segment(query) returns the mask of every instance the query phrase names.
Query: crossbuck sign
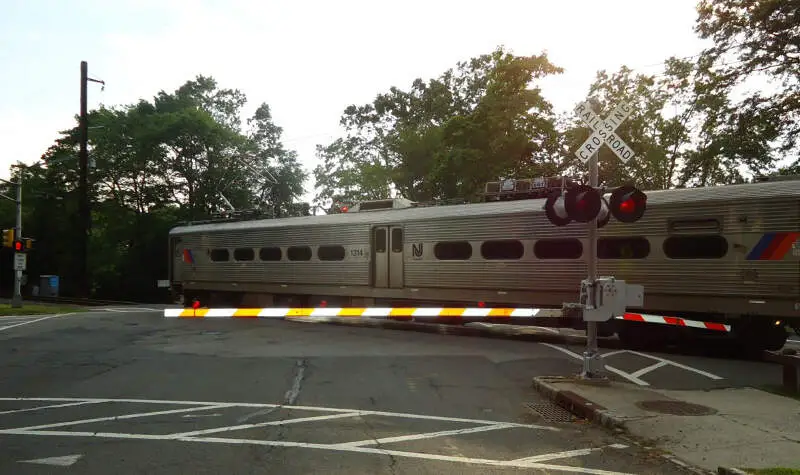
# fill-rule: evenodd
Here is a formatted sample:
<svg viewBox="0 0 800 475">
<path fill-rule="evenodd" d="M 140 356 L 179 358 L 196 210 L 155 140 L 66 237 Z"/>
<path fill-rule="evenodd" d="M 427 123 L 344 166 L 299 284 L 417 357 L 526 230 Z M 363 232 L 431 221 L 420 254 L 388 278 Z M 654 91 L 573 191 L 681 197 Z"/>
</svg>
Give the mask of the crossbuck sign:
<svg viewBox="0 0 800 475">
<path fill-rule="evenodd" d="M 625 163 L 633 157 L 635 152 L 614 132 L 630 114 L 633 109 L 627 104 L 619 104 L 604 121 L 592 109 L 589 102 L 585 101 L 576 107 L 575 112 L 593 131 L 592 135 L 584 142 L 576 152 L 577 157 L 585 163 L 591 158 L 592 154 L 597 153 L 604 143 Z"/>
</svg>

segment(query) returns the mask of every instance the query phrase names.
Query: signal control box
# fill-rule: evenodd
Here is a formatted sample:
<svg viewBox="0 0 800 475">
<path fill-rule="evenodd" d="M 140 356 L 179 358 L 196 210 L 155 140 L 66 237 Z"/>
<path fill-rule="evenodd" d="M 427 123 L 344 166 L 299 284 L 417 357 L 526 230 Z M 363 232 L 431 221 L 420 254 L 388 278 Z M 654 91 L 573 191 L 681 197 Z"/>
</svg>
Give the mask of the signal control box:
<svg viewBox="0 0 800 475">
<path fill-rule="evenodd" d="M 581 283 L 580 305 L 571 304 L 564 307 L 574 312 L 577 306 L 582 309 L 583 320 L 587 322 L 605 322 L 615 317 L 624 315 L 628 307 L 643 307 L 644 293 L 643 285 L 629 284 L 622 280 L 618 280 L 613 277 L 600 277 L 593 282 L 584 279 Z M 594 297 L 593 302 L 588 301 L 592 287 Z"/>
</svg>

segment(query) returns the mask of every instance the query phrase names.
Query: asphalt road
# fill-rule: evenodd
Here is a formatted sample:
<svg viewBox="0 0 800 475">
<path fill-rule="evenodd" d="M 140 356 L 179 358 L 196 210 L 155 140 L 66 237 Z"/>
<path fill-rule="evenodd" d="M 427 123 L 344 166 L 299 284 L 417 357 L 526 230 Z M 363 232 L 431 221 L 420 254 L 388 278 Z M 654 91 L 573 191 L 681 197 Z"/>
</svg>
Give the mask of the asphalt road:
<svg viewBox="0 0 800 475">
<path fill-rule="evenodd" d="M 113 309 L 56 317 L 0 317 L 0 445 L 0 473 L 146 473 L 151 474 L 256 473 L 528 473 L 538 468 L 554 473 L 681 473 L 670 462 L 598 428 L 575 420 L 538 396 L 531 387 L 532 376 L 573 374 L 581 369 L 580 347 L 554 342 L 515 341 L 284 321 L 216 319 L 192 320 L 165 319 L 159 311 Z M 780 370 L 771 364 L 675 355 L 654 355 L 604 349 L 604 360 L 614 378 L 660 387 L 711 387 L 760 384 L 766 380 L 780 381 Z"/>
</svg>

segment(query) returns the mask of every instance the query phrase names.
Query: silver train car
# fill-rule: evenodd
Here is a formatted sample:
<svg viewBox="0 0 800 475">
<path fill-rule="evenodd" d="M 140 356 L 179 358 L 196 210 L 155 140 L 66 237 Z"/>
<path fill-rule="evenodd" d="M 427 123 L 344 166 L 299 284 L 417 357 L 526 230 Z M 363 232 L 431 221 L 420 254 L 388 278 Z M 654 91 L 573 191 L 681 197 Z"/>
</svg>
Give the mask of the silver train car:
<svg viewBox="0 0 800 475">
<path fill-rule="evenodd" d="M 559 228 L 549 223 L 543 210 L 544 198 L 455 205 L 366 210 L 331 215 L 187 225 L 173 228 L 169 233 L 171 290 L 185 302 L 196 298 L 205 305 L 251 306 L 315 306 L 325 299 L 330 306 L 448 305 L 526 306 L 560 308 L 563 302 L 576 302 L 580 281 L 586 277 L 587 225 L 574 223 Z M 644 306 L 634 311 L 730 323 L 733 335 L 754 349 L 779 349 L 787 338 L 786 326 L 800 327 L 800 180 L 779 181 L 716 187 L 648 191 L 647 211 L 638 222 L 626 224 L 613 219 L 598 232 L 599 275 L 609 275 L 645 286 Z M 617 333 L 626 345 L 675 337 L 671 331 L 691 331 L 644 323 L 613 322 L 603 326 L 601 334 Z"/>
</svg>

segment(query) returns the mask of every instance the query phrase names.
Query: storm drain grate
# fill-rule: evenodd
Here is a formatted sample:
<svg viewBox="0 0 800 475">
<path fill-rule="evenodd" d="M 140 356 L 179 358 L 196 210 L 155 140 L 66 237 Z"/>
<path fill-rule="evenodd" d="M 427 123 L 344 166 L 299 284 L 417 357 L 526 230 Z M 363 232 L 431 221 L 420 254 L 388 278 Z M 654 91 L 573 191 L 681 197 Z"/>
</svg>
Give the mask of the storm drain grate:
<svg viewBox="0 0 800 475">
<path fill-rule="evenodd" d="M 538 403 L 526 403 L 526 407 L 542 417 L 547 422 L 572 422 L 577 419 L 575 416 L 565 409 L 558 405 L 550 402 L 540 402 Z"/>
</svg>

